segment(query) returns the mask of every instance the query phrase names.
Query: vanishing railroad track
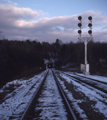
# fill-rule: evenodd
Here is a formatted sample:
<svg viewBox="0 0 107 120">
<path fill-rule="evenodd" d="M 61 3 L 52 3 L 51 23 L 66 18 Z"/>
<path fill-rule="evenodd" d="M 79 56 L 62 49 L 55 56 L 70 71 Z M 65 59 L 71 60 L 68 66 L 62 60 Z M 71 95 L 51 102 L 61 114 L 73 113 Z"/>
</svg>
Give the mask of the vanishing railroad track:
<svg viewBox="0 0 107 120">
<path fill-rule="evenodd" d="M 70 74 L 63 72 L 63 74 L 65 74 L 71 78 L 73 80 L 74 80 L 79 83 L 84 83 L 92 87 L 96 88 L 96 89 L 101 91 L 105 93 L 107 93 L 107 83 L 102 81 L 97 80 L 83 76 L 76 74 Z"/>
<path fill-rule="evenodd" d="M 57 120 L 55 119 L 62 120 L 77 120 L 77 119 L 73 111 L 68 99 L 67 99 L 66 95 L 63 90 L 56 77 L 53 71 L 49 70 L 45 77 L 44 78 L 43 82 L 41 83 L 32 99 L 27 107 L 20 120 L 37 120 L 41 119 L 46 120 Z"/>
</svg>

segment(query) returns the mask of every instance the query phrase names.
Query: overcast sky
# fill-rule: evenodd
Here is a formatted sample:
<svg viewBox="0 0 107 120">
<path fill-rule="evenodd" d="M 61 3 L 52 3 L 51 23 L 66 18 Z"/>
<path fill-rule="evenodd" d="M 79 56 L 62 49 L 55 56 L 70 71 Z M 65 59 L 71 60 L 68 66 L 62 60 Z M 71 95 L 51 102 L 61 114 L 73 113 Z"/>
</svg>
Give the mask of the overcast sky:
<svg viewBox="0 0 107 120">
<path fill-rule="evenodd" d="M 78 16 L 81 15 L 83 19 L 82 20 L 82 35 L 87 36 L 85 35 L 89 36 L 87 31 L 89 30 L 88 23 L 89 23 L 88 16 L 92 16 L 93 18 L 92 22 L 93 24 L 93 35 L 94 41 L 107 42 L 107 0 L 0 0 L 0 31 L 2 31 L 2 34 L 0 34 L 1 37 L 1 35 L 5 35 L 5 39 L 6 38 L 13 40 L 24 40 L 28 39 L 32 40 L 36 40 L 36 39 L 41 42 L 45 41 L 46 42 L 50 42 L 50 43 L 54 42 L 57 38 L 61 40 L 65 43 L 70 41 L 77 42 L 78 40 L 78 28 L 79 30 L 78 23 L 79 23 Z"/>
</svg>

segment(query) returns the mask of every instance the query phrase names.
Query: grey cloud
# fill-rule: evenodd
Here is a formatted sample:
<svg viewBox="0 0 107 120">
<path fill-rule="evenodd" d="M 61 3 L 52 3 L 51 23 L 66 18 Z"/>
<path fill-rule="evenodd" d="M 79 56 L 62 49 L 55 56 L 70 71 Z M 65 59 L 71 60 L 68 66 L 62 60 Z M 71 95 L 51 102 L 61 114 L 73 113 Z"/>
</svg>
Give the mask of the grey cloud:
<svg viewBox="0 0 107 120">
<path fill-rule="evenodd" d="M 0 4 L 0 16 L 1 14 L 0 21 L 0 31 L 3 31 L 7 38 L 17 40 L 34 39 L 32 40 L 37 39 L 41 42 L 44 41 L 53 42 L 58 38 L 62 40 L 64 42 L 68 42 L 72 41 L 77 42 L 78 40 L 78 34 L 77 32 L 79 28 L 77 26 L 79 21 L 78 18 L 79 15 L 83 16 L 83 21 L 82 19 L 83 25 L 82 29 L 88 30 L 87 26 L 88 22 L 88 21 L 87 17 L 91 15 L 93 18 L 93 22 L 94 26 L 93 29 L 98 29 L 96 28 L 103 25 L 107 26 L 107 16 L 102 16 L 100 12 L 90 11 L 76 15 L 69 16 L 65 16 L 53 17 L 54 18 L 45 17 L 48 15 L 40 11 L 34 11 L 28 8 L 20 8 L 12 6 L 8 6 Z M 98 38 L 103 39 L 107 39 L 106 32 L 94 32 L 93 30 L 93 34 L 94 40 L 98 40 Z M 103 34 L 103 38 L 102 36 Z"/>
<path fill-rule="evenodd" d="M 26 20 L 27 16 L 30 20 L 31 19 L 39 16 L 39 13 L 36 11 L 34 11 L 29 8 L 18 8 L 14 6 L 8 6 L 0 4 L 0 11 L 3 15 L 4 12 L 4 16 L 8 18 L 14 18 L 12 19 L 17 18 L 18 19 L 19 17 L 19 19 L 23 18 L 24 20 L 24 16 Z"/>
</svg>

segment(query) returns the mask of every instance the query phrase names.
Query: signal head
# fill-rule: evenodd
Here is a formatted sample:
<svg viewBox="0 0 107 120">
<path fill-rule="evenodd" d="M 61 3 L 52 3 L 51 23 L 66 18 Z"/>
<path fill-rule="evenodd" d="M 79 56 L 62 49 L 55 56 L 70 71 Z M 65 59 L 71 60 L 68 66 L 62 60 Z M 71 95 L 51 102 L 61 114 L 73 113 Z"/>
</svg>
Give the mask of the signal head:
<svg viewBox="0 0 107 120">
<path fill-rule="evenodd" d="M 77 18 L 80 20 L 82 20 L 82 17 L 80 16 Z"/>
<path fill-rule="evenodd" d="M 91 27 L 92 27 L 92 23 L 89 23 L 88 26 Z"/>
<path fill-rule="evenodd" d="M 78 26 L 81 27 L 83 25 L 80 23 L 78 23 Z"/>
<path fill-rule="evenodd" d="M 78 33 L 81 34 L 83 32 L 80 30 L 78 30 Z"/>
<path fill-rule="evenodd" d="M 91 34 L 92 34 L 92 30 L 89 30 L 88 33 Z"/>
<path fill-rule="evenodd" d="M 90 16 L 87 18 L 90 20 L 92 20 L 92 17 Z"/>
</svg>

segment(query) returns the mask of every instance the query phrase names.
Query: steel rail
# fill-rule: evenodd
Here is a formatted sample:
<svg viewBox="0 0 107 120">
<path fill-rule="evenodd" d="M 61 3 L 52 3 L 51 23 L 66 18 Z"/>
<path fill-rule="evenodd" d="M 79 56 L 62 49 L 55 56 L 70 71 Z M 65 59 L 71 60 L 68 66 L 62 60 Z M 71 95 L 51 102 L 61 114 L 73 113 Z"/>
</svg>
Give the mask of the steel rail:
<svg viewBox="0 0 107 120">
<path fill-rule="evenodd" d="M 46 78 L 48 73 L 48 70 L 46 74 L 45 75 L 45 76 L 40 84 L 36 90 L 36 91 L 28 104 L 25 110 L 20 119 L 21 120 L 25 120 L 27 114 L 29 109 L 31 106 L 35 98 L 39 92 L 40 89 Z"/>
<path fill-rule="evenodd" d="M 80 79 L 81 78 L 78 78 L 75 76 L 70 75 L 64 72 L 63 73 L 70 77 L 74 78 L 74 80 L 80 83 L 80 81 L 94 88 L 96 88 L 96 89 L 101 91 L 107 94 L 107 91 L 100 87 L 96 86 L 95 85 L 88 82 Z M 92 79 L 90 78 L 86 78 L 90 80 Z M 99 80 L 98 83 L 100 83 Z M 81 77 L 82 77 L 82 76 L 81 75 Z M 103 84 L 103 83 L 102 82 L 102 84 Z"/>
<path fill-rule="evenodd" d="M 74 113 L 68 100 L 66 95 L 63 90 L 62 87 L 59 82 L 54 72 L 52 71 L 54 78 L 57 84 L 59 90 L 66 105 L 68 109 L 67 109 L 69 112 L 71 118 L 69 119 L 73 120 L 77 120 L 77 119 Z"/>
<path fill-rule="evenodd" d="M 96 81 L 100 83 L 102 83 L 106 85 L 107 85 L 107 83 L 102 81 L 101 81 L 91 78 L 84 76 L 79 75 L 75 73 L 75 75 L 85 78 L 89 79 L 90 80 Z"/>
</svg>

